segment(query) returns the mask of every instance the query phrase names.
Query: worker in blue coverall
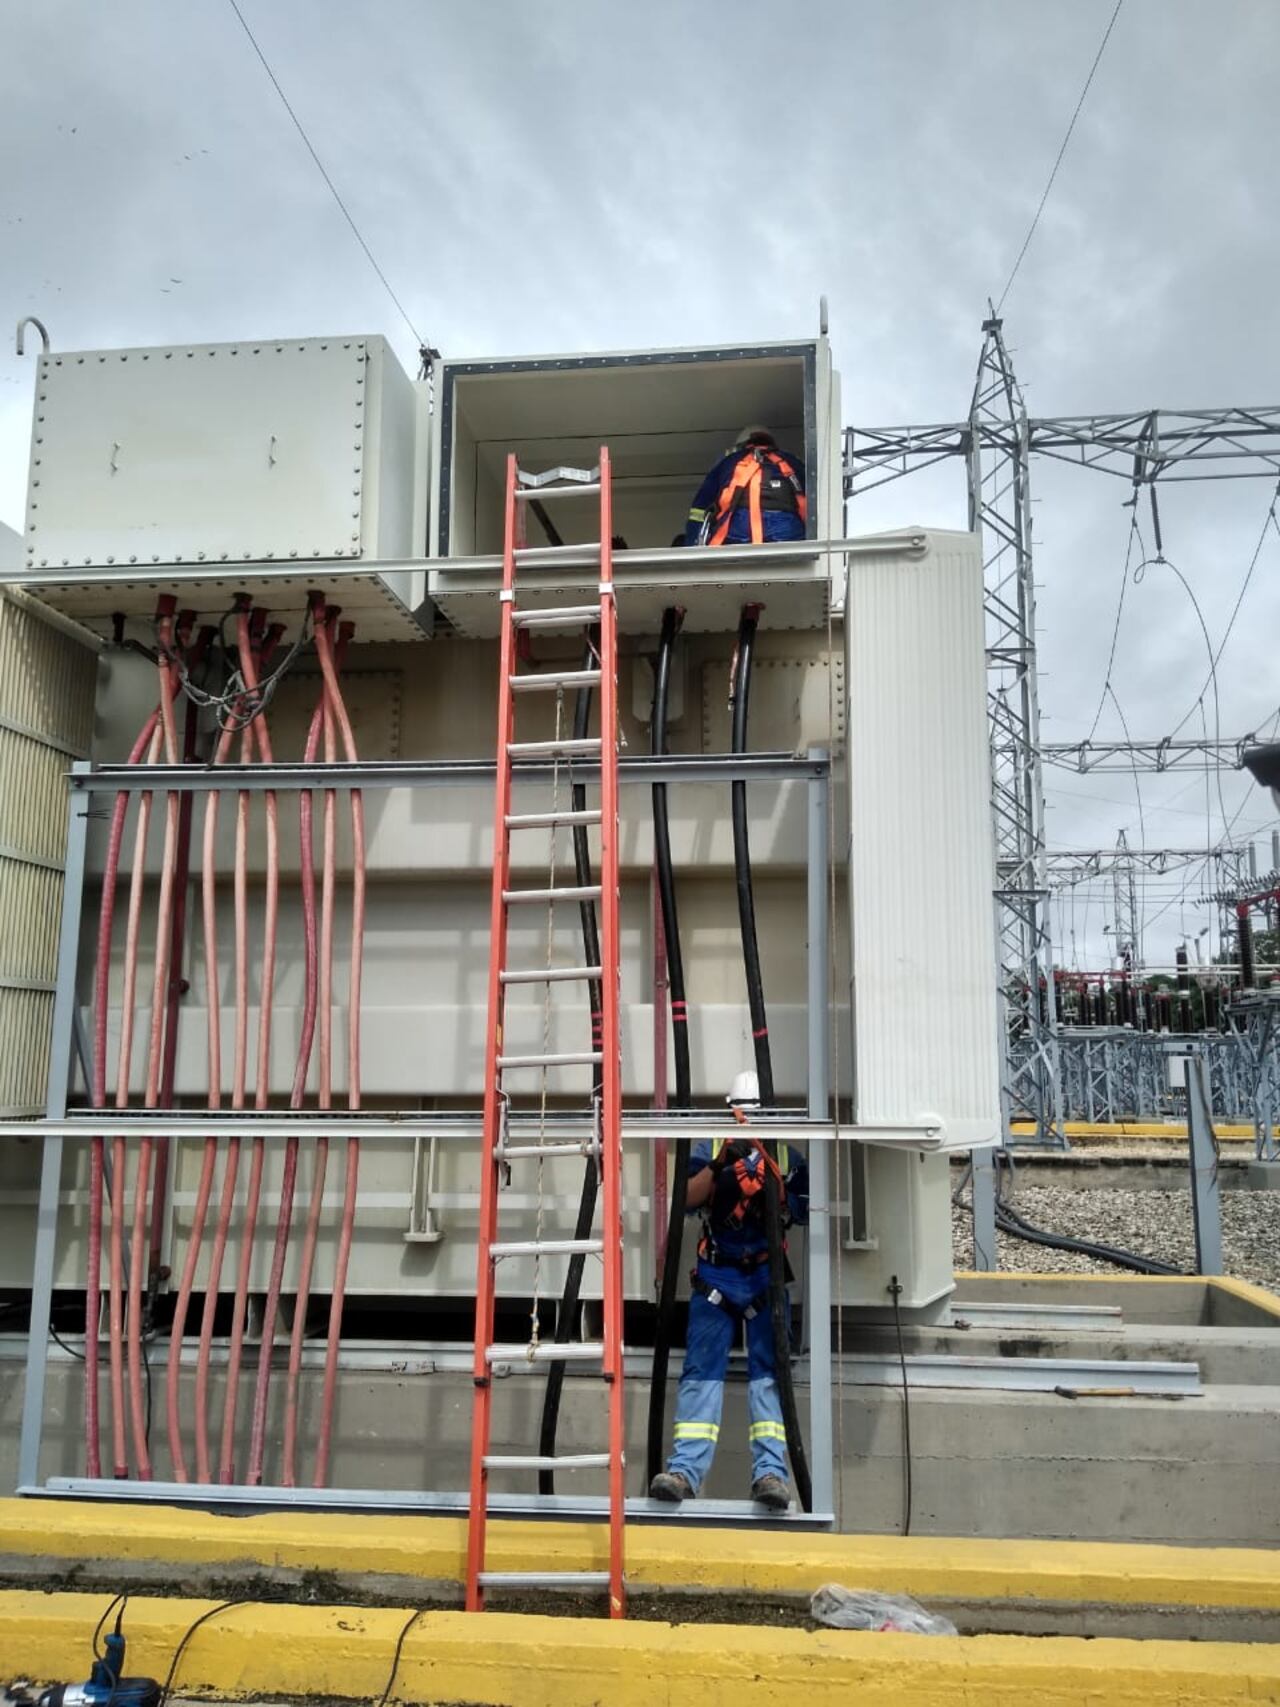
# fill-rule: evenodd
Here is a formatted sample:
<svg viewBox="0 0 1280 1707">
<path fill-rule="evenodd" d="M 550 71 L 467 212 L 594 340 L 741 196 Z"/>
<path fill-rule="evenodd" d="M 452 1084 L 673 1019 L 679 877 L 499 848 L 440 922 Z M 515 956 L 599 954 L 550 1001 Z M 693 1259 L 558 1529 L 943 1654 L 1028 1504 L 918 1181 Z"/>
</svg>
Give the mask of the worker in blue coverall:
<svg viewBox="0 0 1280 1707">
<path fill-rule="evenodd" d="M 684 1364 L 676 1401 L 674 1447 L 666 1468 L 650 1484 L 650 1497 L 673 1503 L 695 1496 L 709 1470 L 717 1445 L 728 1357 L 741 1326 L 746 1334 L 753 1500 L 771 1510 L 786 1510 L 790 1503 L 785 1430 L 778 1387 L 769 1292 L 770 1280 L 763 1193 L 770 1164 L 757 1140 L 745 1129 L 735 1140 L 695 1146 L 689 1161 L 687 1211 L 703 1213 L 703 1226 L 692 1283 Z M 779 1146 L 777 1165 L 784 1191 L 783 1224 L 808 1220 L 808 1165 L 793 1147 Z M 727 1100 L 740 1122 L 759 1103 L 758 1082 L 754 1072 L 737 1075 Z"/>
<path fill-rule="evenodd" d="M 688 546 L 778 542 L 805 538 L 807 513 L 803 461 L 791 453 L 780 450 L 771 432 L 762 425 L 744 428 L 734 446 L 712 467 L 692 501 L 682 542 Z"/>
</svg>

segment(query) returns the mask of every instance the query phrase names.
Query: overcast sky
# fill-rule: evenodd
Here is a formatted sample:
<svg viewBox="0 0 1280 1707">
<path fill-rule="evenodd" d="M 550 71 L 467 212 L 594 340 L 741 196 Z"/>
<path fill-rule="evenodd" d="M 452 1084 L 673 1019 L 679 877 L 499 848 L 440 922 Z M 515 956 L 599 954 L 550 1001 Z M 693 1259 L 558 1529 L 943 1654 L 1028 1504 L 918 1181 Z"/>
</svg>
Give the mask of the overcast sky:
<svg viewBox="0 0 1280 1707">
<path fill-rule="evenodd" d="M 967 410 L 985 303 L 1009 275 L 1114 0 L 735 0 L 507 3 L 503 0 L 241 0 L 261 46 L 417 330 L 451 356 L 728 342 L 812 334 L 825 291 L 848 424 L 955 420 Z M 0 0 L 6 47 L 0 59 L 0 319 L 39 313 L 62 349 L 383 330 L 412 369 L 416 342 L 355 243 L 226 0 Z M 1278 0 L 1126 0 L 1037 232 L 1005 307 L 1006 331 L 1033 415 L 1280 402 Z M 1102 687 L 1129 526 L 1122 481 L 1036 466 L 1044 738 L 1066 741 L 1089 733 Z M 1241 778 L 1143 778 L 1140 807 L 1131 778 L 1047 774 L 1050 838 L 1058 846 L 1112 846 L 1119 828 L 1150 846 L 1200 847 L 1224 831 L 1255 833 L 1269 864 L 1270 803 Z M 1113 682 L 1131 732 L 1155 738 L 1194 708 L 1184 733 L 1199 733 L 1207 646 L 1189 598 L 1166 567 L 1128 586 Z M 1273 488 L 1250 480 L 1170 493 L 1163 504 L 1165 549 L 1195 592 L 1216 647 L 1262 529 Z M 1269 727 L 1280 702 L 1280 536 L 1271 531 L 1220 667 L 1218 719 L 1224 736 Z M 32 370 L 7 341 L 0 350 L 0 520 L 23 523 Z M 851 532 L 916 521 L 965 525 L 960 470 L 894 485 L 851 513 Z M 1162 955 L 1208 921 L 1194 875 L 1149 884 L 1150 951 Z M 1067 963 L 1102 956 L 1105 891 L 1061 909 Z M 1097 732 L 1120 734 L 1118 709 L 1107 699 Z"/>
</svg>

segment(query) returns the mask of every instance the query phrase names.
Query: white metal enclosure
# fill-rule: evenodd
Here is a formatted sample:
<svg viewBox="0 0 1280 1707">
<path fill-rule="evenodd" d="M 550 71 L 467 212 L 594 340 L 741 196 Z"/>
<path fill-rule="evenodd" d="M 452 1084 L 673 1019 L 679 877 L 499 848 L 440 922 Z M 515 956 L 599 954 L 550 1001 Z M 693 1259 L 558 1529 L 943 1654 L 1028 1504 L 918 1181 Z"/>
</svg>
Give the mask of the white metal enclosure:
<svg viewBox="0 0 1280 1707">
<path fill-rule="evenodd" d="M 590 463 L 606 441 L 617 471 L 623 730 L 628 752 L 646 752 L 651 650 L 665 604 L 687 606 L 669 745 L 675 754 L 722 754 L 729 746 L 728 682 L 739 606 L 762 601 L 749 745 L 790 755 L 821 747 L 834 753 L 836 1068 L 860 1120 L 922 1150 L 994 1141 L 997 1125 L 979 561 L 969 536 L 913 534 L 842 543 L 839 392 L 826 338 L 753 346 L 443 363 L 435 375 L 436 415 L 378 337 L 44 355 L 39 373 L 25 582 L 44 599 L 110 635 L 116 610 L 145 642 L 161 590 L 217 622 L 239 588 L 295 626 L 310 586 L 324 587 L 358 625 L 345 679 L 362 760 L 492 759 L 501 473 L 510 450 L 529 466 Z M 486 790 L 445 787 L 370 792 L 364 1070 L 368 1107 L 425 1110 L 473 1106 L 480 1089 L 491 850 Z M 458 1143 L 431 1148 L 367 1140 L 350 1290 L 372 1296 L 467 1297 L 474 1281 L 475 1159 Z M 689 983 L 694 1095 L 711 1108 L 752 1054 L 735 905 L 727 783 L 672 788 L 672 831 Z M 812 985 L 806 980 L 806 788 L 791 781 L 750 787 L 750 832 L 778 1095 L 794 1106 L 805 1102 Z M 701 477 L 745 426 L 761 423 L 804 462 L 811 503 L 807 539 L 795 546 L 670 551 Z M 877 1254 L 853 1238 L 852 1206 L 840 1205 L 846 1302 L 882 1305 L 885 1274 L 910 1276 L 907 1304 L 937 1298 L 951 1280 L 935 1160 L 881 1150 L 864 1156 Z M 622 794 L 624 1087 L 638 1105 L 654 1097 L 652 837 L 647 788 Z M 269 1088 L 277 1104 L 287 1095 L 301 1012 L 296 839 L 287 837 Z M 154 699 L 154 673 L 138 656 L 109 649 L 95 708 L 94 760 L 119 761 Z M 185 944 L 175 1094 L 190 1109 L 206 1096 L 203 970 L 195 934 Z M 652 1160 L 643 1148 L 628 1156 L 628 1295 L 652 1296 Z M 0 1218 L 0 1280 L 23 1284 L 36 1171 L 28 1153 Z M 306 659 L 285 679 L 269 714 L 278 758 L 299 759 L 317 677 Z M 104 831 L 91 828 L 78 997 L 88 1017 Z M 165 1238 L 180 1250 L 189 1220 L 198 1140 L 179 1144 Z M 71 1212 L 58 1256 L 59 1284 L 72 1285 L 83 1264 L 83 1178 L 66 1181 Z M 556 602 L 586 571 L 558 563 L 532 566 L 533 598 Z M 230 933 L 230 814 L 217 837 L 219 931 Z M 248 868 L 255 907 L 264 870 L 260 797 L 253 803 Z M 326 1285 L 340 1201 L 326 1198 L 316 1285 Z M 585 537 L 586 511 L 556 514 L 568 542 Z M 533 1010 L 513 1014 L 513 1036 L 537 1034 Z M 548 659 L 573 660 L 578 641 L 550 641 Z M 565 1006 L 558 1047 L 587 1013 Z M 224 1030 L 232 1025 L 229 967 L 222 965 Z M 345 915 L 340 913 L 337 984 L 344 989 Z M 268 1210 L 277 1186 L 272 1155 L 264 1187 Z M 844 998 L 856 991 L 854 1043 Z M 351 856 L 343 817 L 338 858 Z"/>
</svg>

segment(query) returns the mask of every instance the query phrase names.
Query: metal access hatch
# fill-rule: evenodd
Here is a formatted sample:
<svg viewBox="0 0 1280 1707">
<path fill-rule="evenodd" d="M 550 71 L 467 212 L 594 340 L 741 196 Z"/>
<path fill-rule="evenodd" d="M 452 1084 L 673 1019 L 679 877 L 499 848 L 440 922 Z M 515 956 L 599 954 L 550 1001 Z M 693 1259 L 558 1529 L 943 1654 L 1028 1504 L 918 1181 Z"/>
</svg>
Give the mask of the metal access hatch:
<svg viewBox="0 0 1280 1707">
<path fill-rule="evenodd" d="M 614 529 L 626 546 L 613 557 L 622 626 L 650 629 L 674 595 L 686 609 L 686 628 L 731 629 L 744 595 L 762 599 L 765 626 L 813 628 L 825 621 L 834 558 L 823 543 L 843 535 L 838 433 L 826 428 L 840 417 L 827 340 L 821 337 L 798 342 L 443 363 L 438 376 L 438 431 L 433 449 L 430 597 L 435 609 L 458 631 L 478 637 L 496 632 L 495 590 L 501 540 L 505 463 L 512 451 L 527 469 L 592 465 L 601 444 L 608 444 L 614 472 Z M 701 479 L 747 426 L 764 425 L 803 463 L 811 503 L 806 543 L 700 553 L 674 549 Z M 550 602 L 581 589 L 592 573 L 586 554 L 572 550 L 593 538 L 591 517 L 582 509 L 555 517 L 563 546 L 547 538 L 535 513 L 528 521 L 528 545 L 547 550 L 528 560 L 526 579 Z"/>
<path fill-rule="evenodd" d="M 411 613 L 423 601 L 423 573 L 394 565 L 411 557 L 418 467 L 418 405 L 413 386 L 380 336 L 352 336 L 94 351 L 46 352 L 40 359 L 35 402 L 23 571 L 17 578 L 48 603 L 103 633 L 115 611 L 149 618 L 160 592 L 171 591 L 203 616 L 218 617 L 241 588 L 279 609 L 302 602 L 311 585 L 327 590 L 357 621 L 361 638 L 410 638 L 417 632 Z M 333 573 L 354 561 L 370 564 L 368 574 Z"/>
</svg>

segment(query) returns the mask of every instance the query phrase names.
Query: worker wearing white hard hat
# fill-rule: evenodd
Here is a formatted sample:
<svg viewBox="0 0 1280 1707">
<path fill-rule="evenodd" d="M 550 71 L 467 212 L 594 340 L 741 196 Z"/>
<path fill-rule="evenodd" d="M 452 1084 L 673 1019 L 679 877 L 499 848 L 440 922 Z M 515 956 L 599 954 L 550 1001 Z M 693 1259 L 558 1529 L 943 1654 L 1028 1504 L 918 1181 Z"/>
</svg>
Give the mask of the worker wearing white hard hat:
<svg viewBox="0 0 1280 1707">
<path fill-rule="evenodd" d="M 676 1402 L 673 1449 L 665 1469 L 650 1483 L 650 1497 L 673 1503 L 695 1496 L 709 1471 L 718 1441 L 728 1355 L 740 1330 L 745 1332 L 748 1361 L 749 1438 L 752 1461 L 752 1498 L 771 1511 L 789 1506 L 786 1433 L 778 1387 L 769 1294 L 769 1250 L 763 1219 L 767 1171 L 776 1168 L 781 1186 L 784 1223 L 807 1220 L 807 1167 L 796 1150 L 780 1145 L 776 1164 L 746 1129 L 751 1111 L 759 1108 L 758 1078 L 754 1072 L 740 1072 L 732 1082 L 726 1101 L 743 1129 L 735 1139 L 695 1146 L 689 1161 L 687 1212 L 702 1212 L 703 1225 L 692 1283 L 684 1364 Z"/>
<path fill-rule="evenodd" d="M 773 433 L 762 424 L 744 426 L 733 445 L 708 473 L 694 498 L 686 522 L 684 545 L 733 545 L 797 540 L 806 537 L 808 514 L 803 460 L 779 447 Z"/>
</svg>

